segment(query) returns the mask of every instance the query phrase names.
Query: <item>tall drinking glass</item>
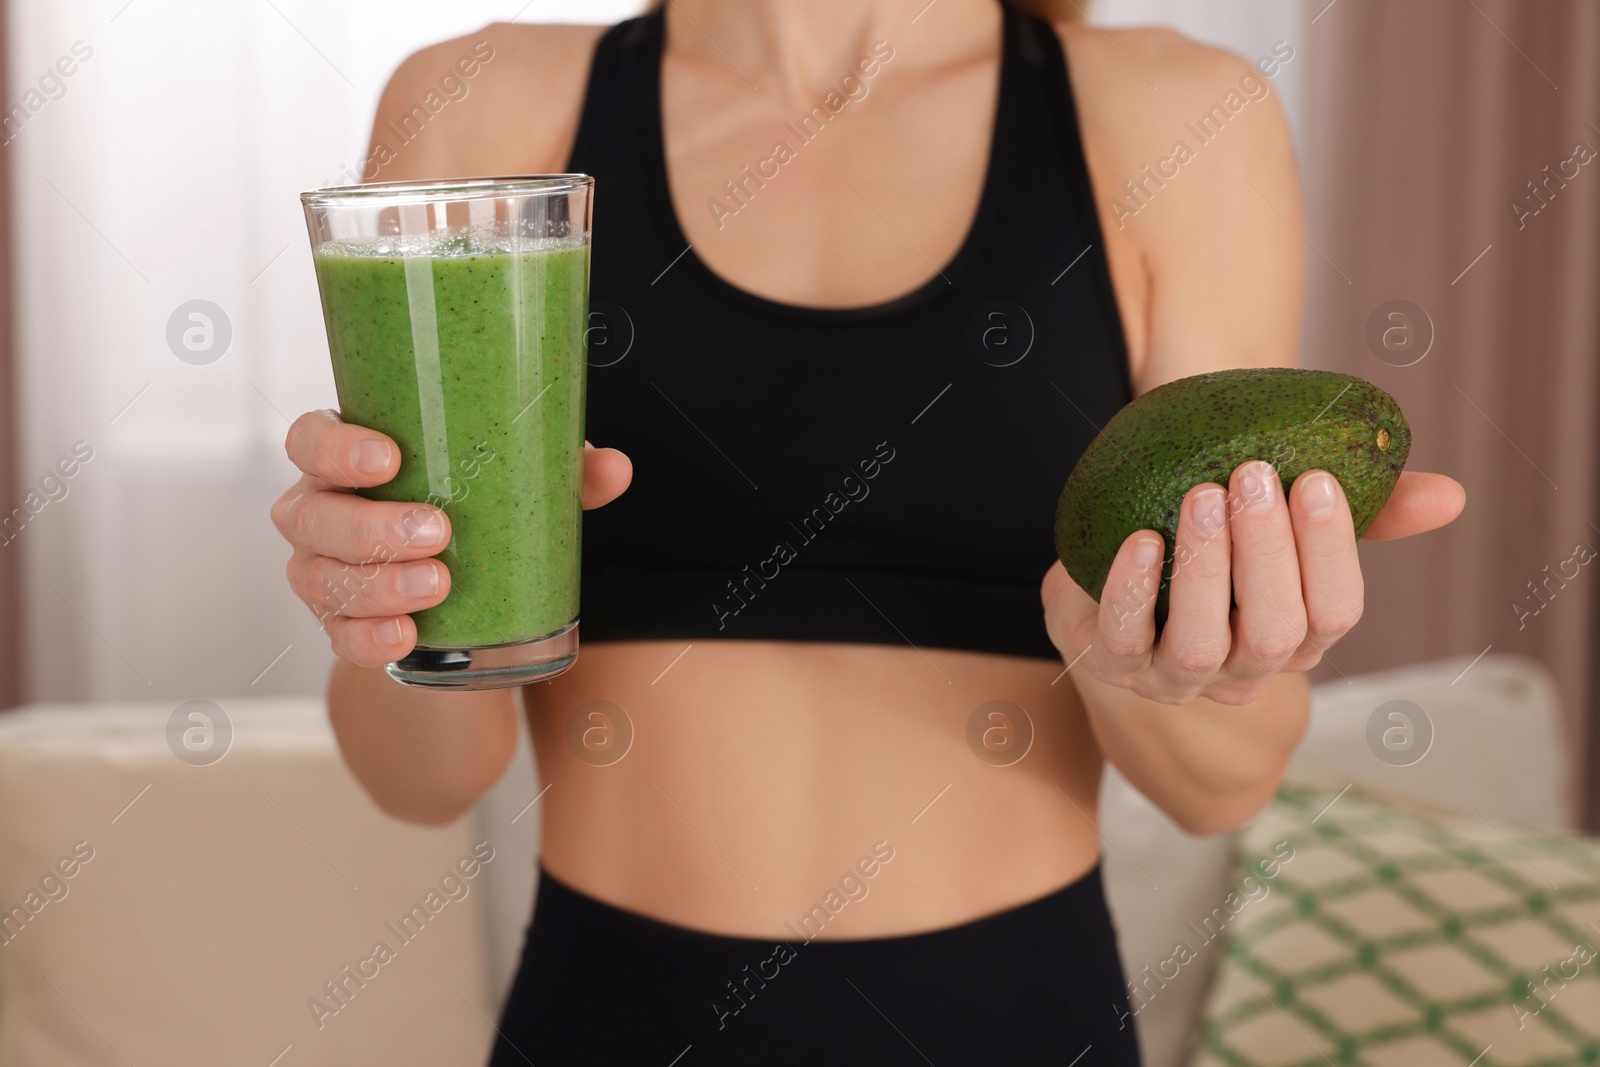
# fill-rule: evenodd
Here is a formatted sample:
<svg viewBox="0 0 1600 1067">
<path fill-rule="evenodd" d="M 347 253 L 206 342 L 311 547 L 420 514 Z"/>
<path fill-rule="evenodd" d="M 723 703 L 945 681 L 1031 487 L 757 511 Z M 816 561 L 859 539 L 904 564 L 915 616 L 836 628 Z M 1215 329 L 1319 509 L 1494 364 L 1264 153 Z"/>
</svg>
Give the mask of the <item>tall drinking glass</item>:
<svg viewBox="0 0 1600 1067">
<path fill-rule="evenodd" d="M 359 491 L 368 498 L 432 503 L 449 514 L 453 537 L 439 556 L 451 573 L 451 590 L 439 605 L 416 613 L 416 650 L 385 669 L 397 681 L 416 686 L 469 689 L 497 688 L 554 677 L 576 661 L 578 643 L 581 506 L 592 177 L 572 174 L 412 183 L 391 182 L 302 193 L 342 418 L 394 438 L 401 452 L 399 474 L 385 485 Z M 342 587 L 353 590 L 374 575 L 382 555 L 351 568 Z"/>
</svg>

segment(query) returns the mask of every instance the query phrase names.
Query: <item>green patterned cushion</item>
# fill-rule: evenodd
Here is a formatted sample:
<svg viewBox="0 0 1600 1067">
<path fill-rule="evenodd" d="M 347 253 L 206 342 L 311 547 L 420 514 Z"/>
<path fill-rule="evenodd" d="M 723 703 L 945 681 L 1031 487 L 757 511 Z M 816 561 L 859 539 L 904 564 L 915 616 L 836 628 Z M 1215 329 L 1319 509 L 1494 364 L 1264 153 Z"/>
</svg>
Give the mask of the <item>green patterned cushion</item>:
<svg viewBox="0 0 1600 1067">
<path fill-rule="evenodd" d="M 1509 825 L 1482 815 L 1443 814 L 1384 800 L 1354 788 L 1298 777 L 1286 783 L 1267 811 L 1241 834 L 1242 869 L 1228 903 L 1191 923 L 1198 953 L 1219 940 L 1223 953 L 1206 1006 L 1191 1067 L 1311 1067 L 1352 1064 L 1370 1067 L 1546 1067 L 1600 1063 L 1600 841 Z M 1471 804 L 1471 784 L 1459 784 L 1465 807 Z"/>
</svg>

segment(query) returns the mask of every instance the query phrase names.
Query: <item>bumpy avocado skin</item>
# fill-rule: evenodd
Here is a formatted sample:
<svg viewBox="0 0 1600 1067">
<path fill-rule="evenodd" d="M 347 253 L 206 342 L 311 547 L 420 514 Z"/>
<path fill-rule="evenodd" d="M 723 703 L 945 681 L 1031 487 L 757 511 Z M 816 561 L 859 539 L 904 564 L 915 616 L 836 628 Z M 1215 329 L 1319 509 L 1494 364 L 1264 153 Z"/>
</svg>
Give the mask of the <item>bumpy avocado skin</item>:
<svg viewBox="0 0 1600 1067">
<path fill-rule="evenodd" d="M 1338 478 L 1348 500 L 1357 538 L 1364 534 L 1390 495 L 1404 465 L 1411 442 L 1409 426 L 1392 396 L 1361 378 L 1332 372 L 1283 368 L 1254 368 L 1218 371 L 1173 381 L 1139 396 L 1117 413 L 1079 459 L 1060 497 L 1055 522 L 1055 542 L 1060 559 L 1079 586 L 1100 600 L 1111 564 L 1124 539 L 1140 529 L 1156 530 L 1167 545 L 1154 616 L 1158 629 L 1166 620 L 1178 522 L 1183 498 L 1193 486 L 1210 481 L 1228 488 L 1233 469 L 1250 460 L 1261 459 L 1276 467 L 1285 493 L 1303 471 L 1322 468 Z M 1241 504 L 1230 496 L 1230 517 Z"/>
</svg>

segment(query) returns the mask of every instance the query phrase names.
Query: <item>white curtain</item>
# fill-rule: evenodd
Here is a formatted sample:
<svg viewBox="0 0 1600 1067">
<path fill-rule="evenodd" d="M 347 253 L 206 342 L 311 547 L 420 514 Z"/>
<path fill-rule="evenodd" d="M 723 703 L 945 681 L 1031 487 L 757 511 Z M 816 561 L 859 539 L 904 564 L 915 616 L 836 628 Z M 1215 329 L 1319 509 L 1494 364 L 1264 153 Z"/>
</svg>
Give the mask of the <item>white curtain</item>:
<svg viewBox="0 0 1600 1067">
<path fill-rule="evenodd" d="M 324 636 L 282 580 L 287 550 L 266 518 L 270 503 L 295 476 L 281 449 L 288 418 L 336 402 L 297 194 L 361 165 L 377 97 L 397 62 L 422 44 L 475 31 L 493 20 L 610 22 L 637 11 L 636 0 L 455 0 L 449 3 L 387 0 L 96 0 L 24 0 L 11 4 L 11 72 L 5 103 L 29 108 L 22 128 L 6 132 L 15 179 L 22 487 L 35 491 L 34 514 L 2 550 L 24 553 L 30 700 L 155 699 L 318 691 L 331 661 Z M 167 342 L 169 316 L 192 299 L 211 301 L 231 323 L 231 342 L 221 357 L 203 366 L 181 361 Z M 40 484 L 80 440 L 93 458 Z"/>
<path fill-rule="evenodd" d="M 494 20 L 610 22 L 636 12 L 640 0 L 535 0 L 519 10 L 522 0 L 230 0 L 23 0 L 13 4 L 8 103 L 38 103 L 5 148 L 15 169 L 22 483 L 44 503 L 5 548 L 25 556 L 30 700 L 181 699 L 320 691 L 330 662 L 324 635 L 283 582 L 286 549 L 267 519 L 269 505 L 295 477 L 281 450 L 288 421 L 303 410 L 336 403 L 297 193 L 360 166 L 377 97 L 394 65 L 421 44 L 474 31 Z M 1166 22 L 1255 59 L 1303 22 L 1302 6 L 1261 0 L 1101 0 L 1094 13 L 1103 23 Z M 185 363 L 168 344 L 169 318 L 194 299 L 219 306 L 232 329 L 228 349 L 212 363 Z M 80 440 L 93 458 L 40 484 Z M 1300 75 L 1292 63 L 1276 83 L 1290 100 Z"/>
</svg>

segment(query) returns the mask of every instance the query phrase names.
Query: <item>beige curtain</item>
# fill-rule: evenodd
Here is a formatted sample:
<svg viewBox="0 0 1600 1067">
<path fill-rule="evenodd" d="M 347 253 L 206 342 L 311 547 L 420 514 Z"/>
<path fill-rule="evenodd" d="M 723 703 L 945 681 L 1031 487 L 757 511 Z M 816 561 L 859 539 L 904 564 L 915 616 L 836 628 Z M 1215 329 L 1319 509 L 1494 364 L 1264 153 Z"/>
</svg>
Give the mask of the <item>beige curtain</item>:
<svg viewBox="0 0 1600 1067">
<path fill-rule="evenodd" d="M 1411 467 L 1448 472 L 1467 486 L 1466 515 L 1447 531 L 1409 541 L 1362 546 L 1368 606 L 1362 625 L 1336 648 L 1317 680 L 1436 657 L 1494 652 L 1533 656 L 1555 673 L 1569 716 L 1571 749 L 1581 793 L 1571 799 L 1590 828 L 1600 827 L 1600 725 L 1594 712 L 1600 561 L 1583 562 L 1600 544 L 1596 430 L 1600 395 L 1600 91 L 1600 5 L 1588 0 L 1335 0 L 1310 0 L 1305 180 L 1309 269 L 1305 362 L 1372 378 L 1396 395 L 1416 431 Z M 1411 300 L 1432 320 L 1432 347 L 1414 366 L 1393 366 L 1416 356 L 1427 328 L 1416 313 L 1380 322 L 1376 347 L 1368 342 L 1369 318 L 1390 300 Z"/>
<path fill-rule="evenodd" d="M 0 147 L 0 514 L 6 513 L 20 501 L 16 471 L 18 455 L 14 338 L 11 237 L 15 230 L 11 220 L 11 157 L 9 145 Z M 11 708 L 22 701 L 21 623 L 23 618 L 18 549 L 9 545 L 0 545 L 0 709 Z M 0 0 L 0 86 L 9 91 L 10 84 L 7 60 L 9 54 L 8 15 L 6 0 Z"/>
</svg>

